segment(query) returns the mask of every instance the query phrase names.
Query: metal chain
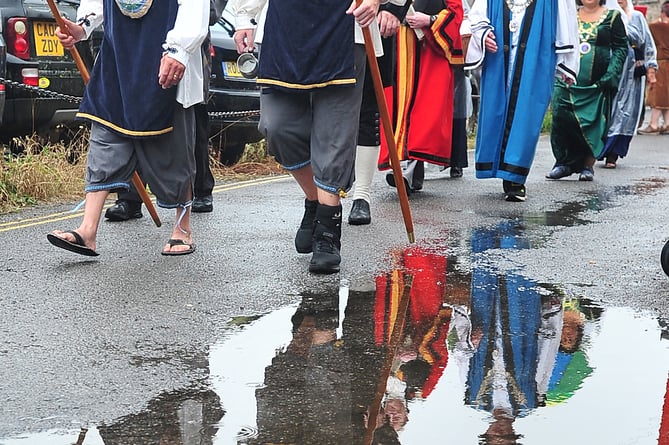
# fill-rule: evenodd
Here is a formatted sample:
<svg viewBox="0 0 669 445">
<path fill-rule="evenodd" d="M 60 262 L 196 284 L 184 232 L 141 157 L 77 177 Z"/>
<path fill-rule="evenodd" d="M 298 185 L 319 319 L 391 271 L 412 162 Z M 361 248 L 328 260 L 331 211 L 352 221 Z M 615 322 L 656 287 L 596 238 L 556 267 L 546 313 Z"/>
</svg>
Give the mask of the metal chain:
<svg viewBox="0 0 669 445">
<path fill-rule="evenodd" d="M 5 85 L 19 89 L 30 91 L 39 95 L 44 96 L 65 100 L 74 103 L 80 103 L 82 99 L 81 97 L 72 96 L 61 93 L 56 92 L 41 88 L 24 84 L 14 81 L 2 78 L 0 78 L 0 82 Z"/>
<path fill-rule="evenodd" d="M 210 118 L 215 118 L 236 117 L 248 117 L 253 116 L 260 115 L 260 110 L 249 110 L 247 111 L 221 112 L 209 112 L 208 114 Z"/>
<path fill-rule="evenodd" d="M 26 90 L 42 96 L 65 100 L 74 103 L 81 103 L 82 97 L 73 96 L 60 93 L 37 87 L 24 84 L 14 81 L 6 79 L 0 77 L 0 83 L 14 88 Z M 246 111 L 214 112 L 209 112 L 208 114 L 210 118 L 219 119 L 230 117 L 246 117 L 255 116 L 260 114 L 260 110 L 248 110 Z"/>
</svg>

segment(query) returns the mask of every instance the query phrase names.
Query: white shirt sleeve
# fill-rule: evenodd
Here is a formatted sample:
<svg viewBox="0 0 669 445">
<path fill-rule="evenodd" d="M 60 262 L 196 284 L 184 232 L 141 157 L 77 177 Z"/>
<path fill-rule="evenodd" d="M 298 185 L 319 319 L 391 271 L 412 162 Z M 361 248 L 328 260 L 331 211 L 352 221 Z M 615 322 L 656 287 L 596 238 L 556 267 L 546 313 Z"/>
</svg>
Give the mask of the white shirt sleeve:
<svg viewBox="0 0 669 445">
<path fill-rule="evenodd" d="M 188 60 L 189 55 L 195 52 L 200 52 L 200 48 L 208 32 L 209 8 L 209 2 L 206 0 L 178 0 L 179 6 L 175 23 L 173 29 L 168 32 L 165 40 L 164 47 L 171 57 L 186 65 Z"/>
<path fill-rule="evenodd" d="M 184 64 L 186 68 L 182 79 L 177 86 L 177 101 L 187 108 L 198 103 L 204 102 L 204 82 L 209 82 L 209 79 L 204 79 L 202 53 L 201 46 L 209 31 L 209 13 L 210 5 L 208 0 L 179 0 L 179 6 L 174 27 L 167 34 L 163 48 L 168 56 Z"/>
<path fill-rule="evenodd" d="M 103 5 L 103 0 L 82 0 L 77 10 L 77 16 L 76 23 L 82 26 L 86 34 L 86 39 L 90 36 L 94 29 L 104 22 Z"/>
<path fill-rule="evenodd" d="M 465 69 L 469 70 L 474 69 L 481 65 L 485 56 L 485 46 L 484 44 L 487 34 L 493 30 L 493 28 L 487 15 L 487 0 L 475 0 L 468 15 L 469 32 L 471 36 L 467 50 L 465 65 Z M 464 30 L 461 26 L 461 33 L 466 30 L 466 24 Z"/>
<path fill-rule="evenodd" d="M 230 0 L 230 9 L 235 16 L 235 29 L 255 29 L 258 25 L 257 21 L 260 16 L 261 11 L 266 7 L 267 0 Z"/>
<path fill-rule="evenodd" d="M 574 0 L 558 0 L 558 10 L 556 40 L 555 44 L 557 57 L 556 75 L 563 74 L 575 81 L 578 73 L 580 63 L 579 40 L 576 6 Z"/>
</svg>

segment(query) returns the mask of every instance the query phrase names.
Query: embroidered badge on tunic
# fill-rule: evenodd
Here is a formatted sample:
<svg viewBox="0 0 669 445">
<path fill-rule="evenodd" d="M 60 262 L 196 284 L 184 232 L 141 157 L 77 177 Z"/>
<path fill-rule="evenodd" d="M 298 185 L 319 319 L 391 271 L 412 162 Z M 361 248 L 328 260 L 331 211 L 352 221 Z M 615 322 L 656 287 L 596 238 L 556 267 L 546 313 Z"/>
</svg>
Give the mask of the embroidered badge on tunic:
<svg viewBox="0 0 669 445">
<path fill-rule="evenodd" d="M 148 11 L 152 4 L 152 0 L 114 0 L 122 13 L 126 16 L 133 18 L 140 18 L 144 16 Z"/>
</svg>

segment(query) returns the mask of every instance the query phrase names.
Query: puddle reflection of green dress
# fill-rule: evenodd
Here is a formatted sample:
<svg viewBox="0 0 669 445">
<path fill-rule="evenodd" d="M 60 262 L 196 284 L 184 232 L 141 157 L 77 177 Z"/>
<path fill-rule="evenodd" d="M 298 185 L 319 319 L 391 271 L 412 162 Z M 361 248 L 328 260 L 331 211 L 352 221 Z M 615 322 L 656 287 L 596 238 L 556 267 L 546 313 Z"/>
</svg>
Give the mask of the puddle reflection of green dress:
<svg viewBox="0 0 669 445">
<path fill-rule="evenodd" d="M 628 49 L 628 39 L 619 10 L 607 10 L 599 22 L 589 23 L 579 21 L 580 51 L 580 67 L 576 84 L 569 86 L 560 79 L 556 79 L 552 103 L 552 115 L 551 144 L 557 165 L 566 165 L 576 172 L 584 169 L 586 159 L 593 157 L 598 158 L 603 151 L 613 104 Z"/>
</svg>

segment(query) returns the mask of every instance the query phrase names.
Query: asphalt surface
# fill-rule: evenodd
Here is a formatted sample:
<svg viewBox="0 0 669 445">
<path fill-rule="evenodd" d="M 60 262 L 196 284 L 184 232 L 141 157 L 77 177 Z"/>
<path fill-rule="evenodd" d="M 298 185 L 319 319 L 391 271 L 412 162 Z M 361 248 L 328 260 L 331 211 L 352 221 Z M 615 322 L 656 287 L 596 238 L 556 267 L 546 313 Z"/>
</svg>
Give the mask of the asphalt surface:
<svg viewBox="0 0 669 445">
<path fill-rule="evenodd" d="M 183 257 L 165 257 L 159 254 L 171 231 L 173 211 L 159 210 L 164 226 L 156 228 L 146 212 L 142 219 L 121 223 L 101 222 L 98 239 L 99 258 L 91 259 L 60 250 L 47 243 L 46 234 L 55 229 L 74 229 L 81 215 L 70 211 L 76 203 L 59 206 L 40 206 L 0 217 L 0 239 L 4 251 L 0 276 L 0 367 L 0 400 L 4 401 L 0 422 L 0 437 L 53 428 L 69 428 L 84 421 L 107 422 L 139 409 L 161 392 L 182 388 L 206 377 L 207 348 L 230 333 L 236 317 L 258 316 L 299 301 L 301 292 L 338 285 L 340 279 L 348 279 L 352 289 L 370 288 L 376 274 L 389 268 L 390 252 L 407 246 L 408 240 L 395 192 L 380 173 L 375 176 L 371 226 L 343 226 L 342 269 L 338 275 L 318 276 L 307 273 L 309 256 L 294 253 L 293 238 L 303 210 L 302 196 L 290 177 L 269 178 L 246 182 L 218 184 L 214 196 L 214 213 L 192 216 L 197 252 Z M 505 203 L 500 180 L 475 180 L 472 154 L 463 178 L 453 180 L 433 166 L 428 171 L 424 189 L 410 197 L 416 242 L 439 246 L 467 259 L 470 230 L 509 220 L 522 221 L 532 248 L 494 251 L 489 254 L 499 269 L 520 268 L 527 277 L 563 287 L 567 293 L 610 304 L 655 311 L 660 318 L 669 318 L 669 280 L 660 267 L 659 254 L 669 235 L 667 224 L 669 136 L 635 136 L 629 156 L 619 161 L 617 170 L 605 170 L 597 163 L 594 183 L 578 182 L 577 175 L 554 182 L 543 178 L 554 163 L 547 137 L 542 137 L 527 185 L 529 197 L 526 203 Z M 345 199 L 344 216 L 348 215 L 351 199 Z"/>
</svg>

